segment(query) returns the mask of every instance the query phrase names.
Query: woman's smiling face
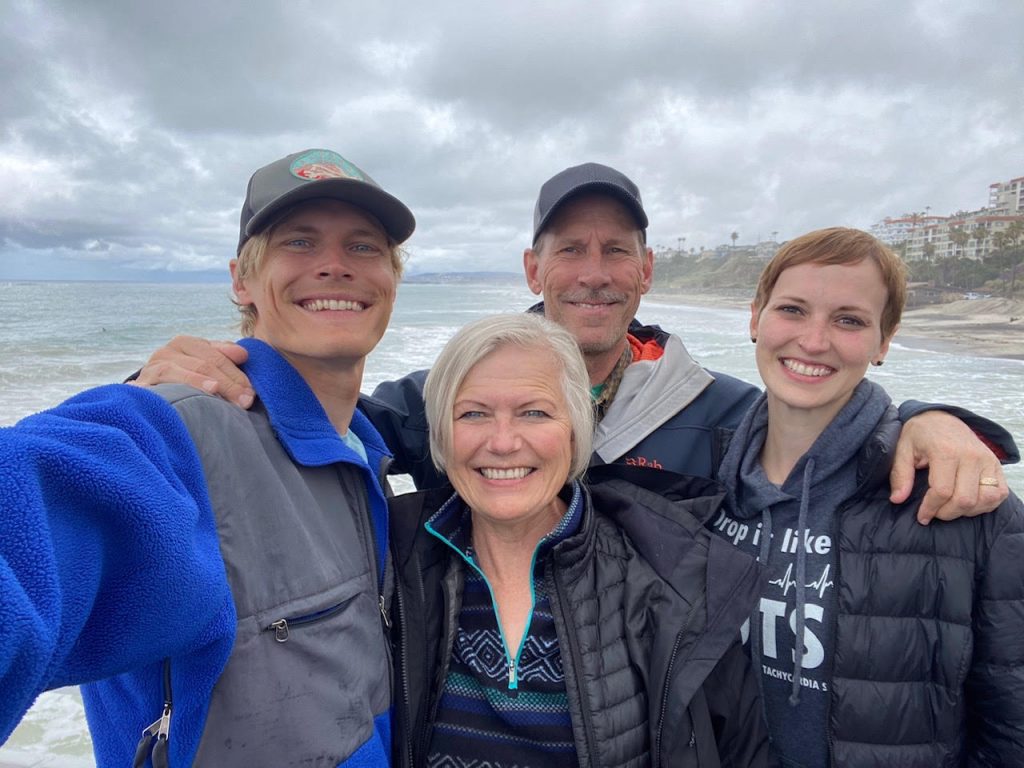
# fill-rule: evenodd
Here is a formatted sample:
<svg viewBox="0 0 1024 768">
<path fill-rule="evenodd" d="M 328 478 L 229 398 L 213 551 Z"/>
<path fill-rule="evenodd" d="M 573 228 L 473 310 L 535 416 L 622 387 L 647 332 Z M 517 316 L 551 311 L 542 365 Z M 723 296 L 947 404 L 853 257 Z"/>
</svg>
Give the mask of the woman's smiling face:
<svg viewBox="0 0 1024 768">
<path fill-rule="evenodd" d="M 787 268 L 781 272 L 763 308 L 759 311 L 753 305 L 750 327 L 751 336 L 756 339 L 756 362 L 767 391 L 770 404 L 820 418 L 822 429 L 830 422 L 849 399 L 871 362 L 881 360 L 887 352 L 891 338 L 882 338 L 881 321 L 888 294 L 880 269 L 870 258 L 855 263 L 839 265 L 808 262 Z"/>
<path fill-rule="evenodd" d="M 557 495 L 567 482 L 573 455 L 572 428 L 558 373 L 559 361 L 551 351 L 508 344 L 499 348 L 477 362 L 463 381 L 454 401 L 451 457 L 447 457 L 446 466 L 452 485 L 477 517 L 497 525 L 537 523 L 550 529 L 565 510 Z"/>
</svg>

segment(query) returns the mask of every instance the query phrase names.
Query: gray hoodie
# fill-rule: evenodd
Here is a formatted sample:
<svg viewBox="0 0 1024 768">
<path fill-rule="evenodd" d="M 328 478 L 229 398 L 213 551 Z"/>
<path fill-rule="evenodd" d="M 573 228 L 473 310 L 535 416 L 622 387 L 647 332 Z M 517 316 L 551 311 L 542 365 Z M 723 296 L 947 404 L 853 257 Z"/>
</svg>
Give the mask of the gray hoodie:
<svg viewBox="0 0 1024 768">
<path fill-rule="evenodd" d="M 759 668 L 765 710 L 772 741 L 785 766 L 827 766 L 828 754 L 827 731 L 831 665 L 835 631 L 835 595 L 833 585 L 836 557 L 833 537 L 838 512 L 858 487 L 854 457 L 890 405 L 890 398 L 880 386 L 862 379 L 850 399 L 797 464 L 780 487 L 768 481 L 759 460 L 767 432 L 767 403 L 764 394 L 754 403 L 733 436 L 718 473 L 727 490 L 725 507 L 711 526 L 717 534 L 757 556 L 768 572 L 759 608 L 752 617 L 748 641 L 755 670 Z M 803 637 L 804 653 L 795 653 L 796 637 Z"/>
</svg>

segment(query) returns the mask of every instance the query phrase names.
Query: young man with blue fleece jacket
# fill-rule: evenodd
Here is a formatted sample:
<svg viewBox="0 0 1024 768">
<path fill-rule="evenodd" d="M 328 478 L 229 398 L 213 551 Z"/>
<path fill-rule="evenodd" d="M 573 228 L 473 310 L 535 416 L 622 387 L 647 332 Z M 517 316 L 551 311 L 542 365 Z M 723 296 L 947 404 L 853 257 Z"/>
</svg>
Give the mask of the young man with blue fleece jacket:
<svg viewBox="0 0 1024 768">
<path fill-rule="evenodd" d="M 387 766 L 390 752 L 391 665 L 387 647 L 387 512 L 383 485 L 389 453 L 369 421 L 355 410 L 366 356 L 380 340 L 390 318 L 401 268 L 399 247 L 416 226 L 409 210 L 353 164 L 330 150 L 306 150 L 265 166 L 252 175 L 242 213 L 238 258 L 230 262 L 235 300 L 242 313 L 246 370 L 258 395 L 249 412 L 188 386 L 168 385 L 148 390 L 123 384 L 98 388 L 0 431 L 0 625 L 6 630 L 0 653 L 0 744 L 4 741 L 40 691 L 81 682 L 98 765 L 243 766 L 296 764 Z"/>
</svg>

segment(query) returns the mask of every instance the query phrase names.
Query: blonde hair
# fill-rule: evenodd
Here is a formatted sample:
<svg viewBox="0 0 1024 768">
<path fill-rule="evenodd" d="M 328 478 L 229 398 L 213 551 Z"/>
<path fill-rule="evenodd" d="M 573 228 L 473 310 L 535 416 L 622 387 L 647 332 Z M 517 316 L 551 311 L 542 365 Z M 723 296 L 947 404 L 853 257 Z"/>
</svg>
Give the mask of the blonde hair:
<svg viewBox="0 0 1024 768">
<path fill-rule="evenodd" d="M 576 340 L 568 331 L 538 314 L 522 313 L 489 317 L 468 324 L 458 331 L 444 347 L 427 377 L 423 393 L 429 427 L 430 450 L 433 462 L 440 471 L 445 471 L 446 459 L 452 451 L 453 415 L 456 398 L 465 379 L 476 364 L 496 350 L 512 345 L 541 353 L 550 351 L 559 362 L 559 370 L 552 372 L 552 376 L 558 376 L 566 404 L 573 437 L 573 457 L 568 478 L 580 478 L 590 462 L 594 427 L 594 417 L 588 373 Z"/>
</svg>

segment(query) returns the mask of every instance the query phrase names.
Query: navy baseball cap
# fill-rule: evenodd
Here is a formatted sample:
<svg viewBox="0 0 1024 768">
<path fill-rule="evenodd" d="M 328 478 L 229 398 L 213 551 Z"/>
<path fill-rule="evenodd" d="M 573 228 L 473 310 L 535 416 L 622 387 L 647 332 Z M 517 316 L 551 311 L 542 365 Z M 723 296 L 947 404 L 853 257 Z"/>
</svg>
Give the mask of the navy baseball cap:
<svg viewBox="0 0 1024 768">
<path fill-rule="evenodd" d="M 628 177 L 615 169 L 598 163 L 586 163 L 565 169 L 551 178 L 542 185 L 535 208 L 533 242 L 535 243 L 560 206 L 573 197 L 585 193 L 610 194 L 624 204 L 634 216 L 645 240 L 648 219 L 643 207 L 639 189 Z"/>
<path fill-rule="evenodd" d="M 404 242 L 415 230 L 415 220 L 413 214 L 400 200 L 385 191 L 366 173 L 336 152 L 324 149 L 308 149 L 287 156 L 257 170 L 250 178 L 240 220 L 239 252 L 246 241 L 270 225 L 280 213 L 300 202 L 317 198 L 330 198 L 346 202 L 363 209 L 376 217 L 390 237 L 398 243 Z"/>
</svg>

